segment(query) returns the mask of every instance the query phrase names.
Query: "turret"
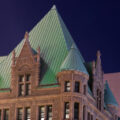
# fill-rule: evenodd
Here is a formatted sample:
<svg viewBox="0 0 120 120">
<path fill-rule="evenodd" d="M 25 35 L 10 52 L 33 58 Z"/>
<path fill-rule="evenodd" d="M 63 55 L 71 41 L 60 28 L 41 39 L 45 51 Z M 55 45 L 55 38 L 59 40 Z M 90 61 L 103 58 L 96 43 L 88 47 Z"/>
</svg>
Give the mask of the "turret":
<svg viewBox="0 0 120 120">
<path fill-rule="evenodd" d="M 57 77 L 58 77 L 59 82 L 61 86 L 61 91 L 62 99 L 64 104 L 63 110 L 64 112 L 64 109 L 67 110 L 66 105 L 68 104 L 70 111 L 71 112 L 67 113 L 65 111 L 63 118 L 64 119 L 71 119 L 69 120 L 75 119 L 79 119 L 80 117 L 79 112 L 74 114 L 74 110 L 78 111 L 79 110 L 81 106 L 80 106 L 82 99 L 82 97 L 80 101 L 78 101 L 76 96 L 76 99 L 72 100 L 74 95 L 83 95 L 85 96 L 87 93 L 87 87 L 88 77 L 89 79 L 88 73 L 84 65 L 79 51 L 75 44 L 73 44 L 66 57 L 61 66 L 61 72 L 59 72 Z M 61 114 L 62 116 L 63 114 L 63 113 Z"/>
</svg>

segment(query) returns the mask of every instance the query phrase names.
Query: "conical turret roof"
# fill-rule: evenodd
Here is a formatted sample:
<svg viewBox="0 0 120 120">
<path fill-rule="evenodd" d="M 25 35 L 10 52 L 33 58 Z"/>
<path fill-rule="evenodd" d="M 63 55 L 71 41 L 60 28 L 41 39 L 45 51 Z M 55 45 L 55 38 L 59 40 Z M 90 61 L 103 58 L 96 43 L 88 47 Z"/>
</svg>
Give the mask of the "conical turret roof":
<svg viewBox="0 0 120 120">
<path fill-rule="evenodd" d="M 105 87 L 104 100 L 106 105 L 111 104 L 109 105 L 117 106 L 118 108 L 118 104 L 109 86 L 107 81 L 106 80 Z"/>
<path fill-rule="evenodd" d="M 88 74 L 88 73 L 83 63 L 83 61 L 78 49 L 77 48 L 75 44 L 73 43 L 70 50 L 67 55 L 61 66 L 61 71 L 66 70 L 76 70 L 82 72 L 86 74 Z"/>
</svg>

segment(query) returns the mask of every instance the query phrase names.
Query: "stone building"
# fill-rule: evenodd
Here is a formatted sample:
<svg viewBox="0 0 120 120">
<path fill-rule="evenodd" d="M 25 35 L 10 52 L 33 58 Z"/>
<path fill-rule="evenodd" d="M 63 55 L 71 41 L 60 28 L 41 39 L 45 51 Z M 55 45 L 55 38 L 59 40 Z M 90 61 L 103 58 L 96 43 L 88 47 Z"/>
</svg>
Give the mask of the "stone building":
<svg viewBox="0 0 120 120">
<path fill-rule="evenodd" d="M 8 56 L 0 57 L 0 116 L 0 120 L 118 120 L 118 110 L 119 106 L 107 82 L 104 85 L 103 76 L 104 74 L 102 69 L 101 62 L 101 55 L 99 50 L 97 53 L 97 59 L 92 62 L 86 63 L 70 34 L 67 29 L 55 6 L 52 7 L 52 8 L 34 28 L 30 32 L 26 32 L 24 38 Z"/>
</svg>

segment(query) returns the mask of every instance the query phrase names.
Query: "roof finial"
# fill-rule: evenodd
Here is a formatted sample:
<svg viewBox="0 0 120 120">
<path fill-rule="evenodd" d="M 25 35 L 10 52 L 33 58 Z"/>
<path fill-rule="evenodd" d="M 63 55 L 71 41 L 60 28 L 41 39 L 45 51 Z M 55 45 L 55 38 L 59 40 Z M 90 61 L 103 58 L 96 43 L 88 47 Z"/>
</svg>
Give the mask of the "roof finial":
<svg viewBox="0 0 120 120">
<path fill-rule="evenodd" d="M 92 64 L 92 70 L 93 74 L 95 74 L 95 70 L 96 64 L 95 66 L 95 61 L 93 61 Z"/>
<path fill-rule="evenodd" d="M 56 5 L 54 4 L 51 9 L 56 9 Z"/>
<path fill-rule="evenodd" d="M 25 40 L 28 40 L 29 36 L 29 33 L 26 31 L 24 36 Z"/>
<path fill-rule="evenodd" d="M 100 50 L 98 50 L 97 53 L 97 58 L 100 58 L 101 54 Z"/>
</svg>

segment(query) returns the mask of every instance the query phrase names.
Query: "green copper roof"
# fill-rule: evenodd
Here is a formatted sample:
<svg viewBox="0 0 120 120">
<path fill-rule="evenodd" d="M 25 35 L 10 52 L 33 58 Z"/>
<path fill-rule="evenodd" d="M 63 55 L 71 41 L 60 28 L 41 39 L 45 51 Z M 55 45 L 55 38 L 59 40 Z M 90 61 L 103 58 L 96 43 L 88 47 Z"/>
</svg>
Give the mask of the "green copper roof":
<svg viewBox="0 0 120 120">
<path fill-rule="evenodd" d="M 73 44 L 69 52 L 68 53 L 68 54 L 65 59 L 61 66 L 61 71 L 66 70 L 77 70 L 86 74 L 88 74 L 88 73 L 84 65 L 78 50 L 75 44 L 73 42 Z"/>
<path fill-rule="evenodd" d="M 105 89 L 104 100 L 106 105 L 109 104 L 113 105 L 118 107 L 118 104 L 109 86 L 107 80 L 105 84 Z"/>
<path fill-rule="evenodd" d="M 75 44 L 71 36 L 64 23 L 62 19 L 57 11 L 55 6 L 53 6 L 53 7 L 42 19 L 30 32 L 29 34 L 29 38 L 30 44 L 33 50 L 36 50 L 38 46 L 40 46 L 41 64 L 41 80 L 40 85 L 53 84 L 57 83 L 56 76 L 56 74 L 60 71 L 60 67 L 64 60 L 73 42 Z M 11 65 L 12 53 L 10 53 L 0 64 L 0 88 L 8 88 L 10 87 L 11 69 Z M 16 56 L 20 56 L 19 55 L 24 43 L 24 38 L 17 46 L 15 49 L 16 53 Z M 86 73 L 87 73 L 82 63 L 84 60 L 83 58 L 79 56 L 78 59 L 80 59 L 80 65 L 82 65 L 82 71 Z M 78 56 L 78 53 L 76 52 L 75 56 Z M 53 85 L 53 87 L 56 87 L 56 85 Z M 71 51 L 75 51 L 77 50 L 73 50 Z M 82 58 L 82 61 L 81 60 Z"/>
</svg>

